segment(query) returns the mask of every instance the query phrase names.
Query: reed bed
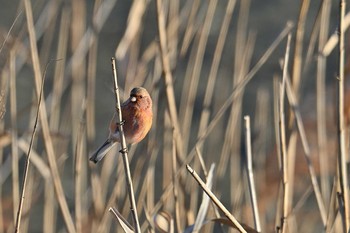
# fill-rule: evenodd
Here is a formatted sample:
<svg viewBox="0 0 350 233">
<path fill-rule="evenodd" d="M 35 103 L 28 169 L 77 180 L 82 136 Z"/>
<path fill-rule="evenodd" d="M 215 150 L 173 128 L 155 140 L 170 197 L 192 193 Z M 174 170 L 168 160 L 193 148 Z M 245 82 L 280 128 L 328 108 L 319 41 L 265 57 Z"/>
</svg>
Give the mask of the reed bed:
<svg viewBox="0 0 350 233">
<path fill-rule="evenodd" d="M 345 1 L 283 1 L 289 7 L 283 7 L 272 1 L 229 0 L 223 1 L 212 0 L 172 1 L 168 0 L 123 2 L 114 0 L 94 1 L 25 0 L 17 2 L 2 1 L 8 12 L 1 10 L 0 45 L 0 232 L 221 232 L 350 232 L 349 167 L 349 148 L 350 98 L 348 81 L 349 71 L 347 35 L 350 20 Z M 89 161 L 89 156 L 108 135 L 108 124 L 116 108 L 115 89 L 122 100 L 126 100 L 131 87 L 144 86 L 153 98 L 153 124 L 150 132 L 142 142 L 130 146 L 120 155 L 120 147 L 113 149 L 97 166 Z M 112 70 L 110 60 L 113 56 L 117 68 Z M 118 85 L 112 79 L 118 75 Z"/>
</svg>

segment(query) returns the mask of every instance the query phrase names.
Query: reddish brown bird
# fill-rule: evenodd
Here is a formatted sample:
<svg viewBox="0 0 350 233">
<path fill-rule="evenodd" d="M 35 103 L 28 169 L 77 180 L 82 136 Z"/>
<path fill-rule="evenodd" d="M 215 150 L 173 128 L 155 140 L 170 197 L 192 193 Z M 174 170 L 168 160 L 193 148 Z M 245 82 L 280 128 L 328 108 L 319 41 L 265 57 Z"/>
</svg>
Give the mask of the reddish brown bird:
<svg viewBox="0 0 350 233">
<path fill-rule="evenodd" d="M 141 87 L 135 87 L 130 91 L 130 96 L 121 106 L 122 115 L 124 123 L 123 128 L 124 133 L 127 144 L 132 144 L 140 142 L 147 134 L 151 128 L 153 115 L 152 110 L 152 100 L 149 94 L 145 88 Z M 109 129 L 110 133 L 108 138 L 103 145 L 96 150 L 90 157 L 90 160 L 95 163 L 99 162 L 116 143 L 121 141 L 120 135 L 117 123 L 117 117 L 115 113 L 110 123 Z"/>
</svg>

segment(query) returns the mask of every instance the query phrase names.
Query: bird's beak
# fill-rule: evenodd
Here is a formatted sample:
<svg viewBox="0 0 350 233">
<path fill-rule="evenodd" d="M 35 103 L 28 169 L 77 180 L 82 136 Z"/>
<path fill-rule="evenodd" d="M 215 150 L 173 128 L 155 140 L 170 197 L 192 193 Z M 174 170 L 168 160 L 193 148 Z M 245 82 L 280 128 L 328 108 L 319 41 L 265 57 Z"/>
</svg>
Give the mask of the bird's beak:
<svg viewBox="0 0 350 233">
<path fill-rule="evenodd" d="M 133 96 L 133 97 L 130 98 L 131 103 L 132 102 L 136 102 L 137 98 Z"/>
</svg>

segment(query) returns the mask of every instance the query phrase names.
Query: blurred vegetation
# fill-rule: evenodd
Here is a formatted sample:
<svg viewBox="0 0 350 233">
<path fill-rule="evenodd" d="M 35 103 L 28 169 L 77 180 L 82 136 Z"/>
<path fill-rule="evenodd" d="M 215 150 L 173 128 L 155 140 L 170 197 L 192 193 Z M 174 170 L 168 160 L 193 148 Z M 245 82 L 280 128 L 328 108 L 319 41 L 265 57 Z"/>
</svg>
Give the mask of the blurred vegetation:
<svg viewBox="0 0 350 233">
<path fill-rule="evenodd" d="M 89 162 L 89 154 L 107 138 L 109 122 L 115 110 L 112 73 L 110 59 L 116 57 L 121 96 L 125 100 L 133 86 L 145 86 L 153 100 L 154 121 L 151 131 L 143 141 L 129 148 L 129 158 L 142 232 L 191 232 L 199 227 L 201 232 L 237 232 L 219 209 L 203 198 L 204 192 L 186 169 L 186 164 L 190 164 L 234 217 L 250 232 L 257 228 L 251 201 L 253 189 L 248 185 L 249 171 L 253 173 L 261 232 L 344 232 L 344 226 L 349 226 L 344 198 L 349 187 L 342 183 L 338 170 L 350 160 L 340 162 L 338 155 L 337 107 L 338 35 L 339 4 L 333 1 L 255 1 L 245 0 L 135 1 L 98 0 L 94 1 L 24 0 L 20 1 L 0 1 L 0 181 L 0 232 L 13 232 L 21 194 L 25 161 L 34 129 L 41 83 L 45 77 L 42 100 L 30 159 L 20 232 L 122 232 L 121 227 L 109 210 L 112 206 L 132 225 L 123 164 L 117 148 L 109 153 L 101 164 L 95 165 Z M 247 169 L 246 129 L 242 118 L 250 115 L 252 169 Z M 288 33 L 291 37 L 290 52 L 286 53 Z M 347 14 L 344 19 L 346 30 L 349 25 Z M 285 124 L 281 125 L 281 116 L 285 116 Z M 165 21 L 161 23 L 162 13 Z"/>
</svg>

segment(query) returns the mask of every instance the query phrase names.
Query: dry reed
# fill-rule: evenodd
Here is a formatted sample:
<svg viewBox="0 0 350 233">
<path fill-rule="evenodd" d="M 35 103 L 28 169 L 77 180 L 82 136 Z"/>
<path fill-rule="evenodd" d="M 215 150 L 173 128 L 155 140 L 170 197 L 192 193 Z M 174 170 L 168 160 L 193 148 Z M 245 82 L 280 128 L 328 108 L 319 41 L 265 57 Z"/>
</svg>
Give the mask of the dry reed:
<svg viewBox="0 0 350 233">
<path fill-rule="evenodd" d="M 10 3 L 9 13 L 1 15 L 0 45 L 0 232 L 18 231 L 23 232 L 131 232 L 132 228 L 127 223 L 136 220 L 135 230 L 139 232 L 157 232 L 159 227 L 175 232 L 236 232 L 232 212 L 246 232 L 345 232 L 349 228 L 348 145 L 346 137 L 347 80 L 348 72 L 346 58 L 348 48 L 345 32 L 350 24 L 350 14 L 346 12 L 344 0 L 338 13 L 330 0 L 315 3 L 307 0 L 297 4 L 286 1 L 285 5 L 294 9 L 296 22 L 289 22 L 284 12 L 264 13 L 277 4 L 242 0 L 172 1 L 168 0 L 146 1 L 138 0 L 128 3 L 111 0 L 90 2 L 36 1 L 24 0 L 22 4 Z M 113 94 L 108 60 L 112 55 L 117 57 L 121 99 L 135 86 L 145 86 L 151 93 L 154 105 L 153 126 L 145 140 L 128 148 L 130 171 L 125 173 L 119 156 L 107 156 L 100 166 L 94 167 L 88 163 L 88 155 L 107 132 L 108 121 L 113 111 Z M 185 169 L 189 163 L 204 177 L 212 193 L 227 207 L 224 213 L 232 222 L 210 201 Z M 331 106 L 336 106 L 334 96 L 338 99 L 337 118 L 333 116 Z M 249 115 L 252 121 L 244 128 L 243 115 Z M 333 96 L 330 86 L 338 86 L 339 92 Z M 338 23 L 339 32 L 329 35 Z M 278 60 L 283 57 L 282 76 Z M 328 74 L 337 72 L 339 77 L 334 79 Z M 276 16 L 280 20 L 264 21 L 266 15 L 269 20 Z M 132 181 L 134 194 L 130 195 L 130 185 Z M 271 76 L 277 79 L 273 88 Z M 338 44 L 339 55 L 333 52 Z M 334 64 L 338 56 L 339 64 Z"/>
</svg>

